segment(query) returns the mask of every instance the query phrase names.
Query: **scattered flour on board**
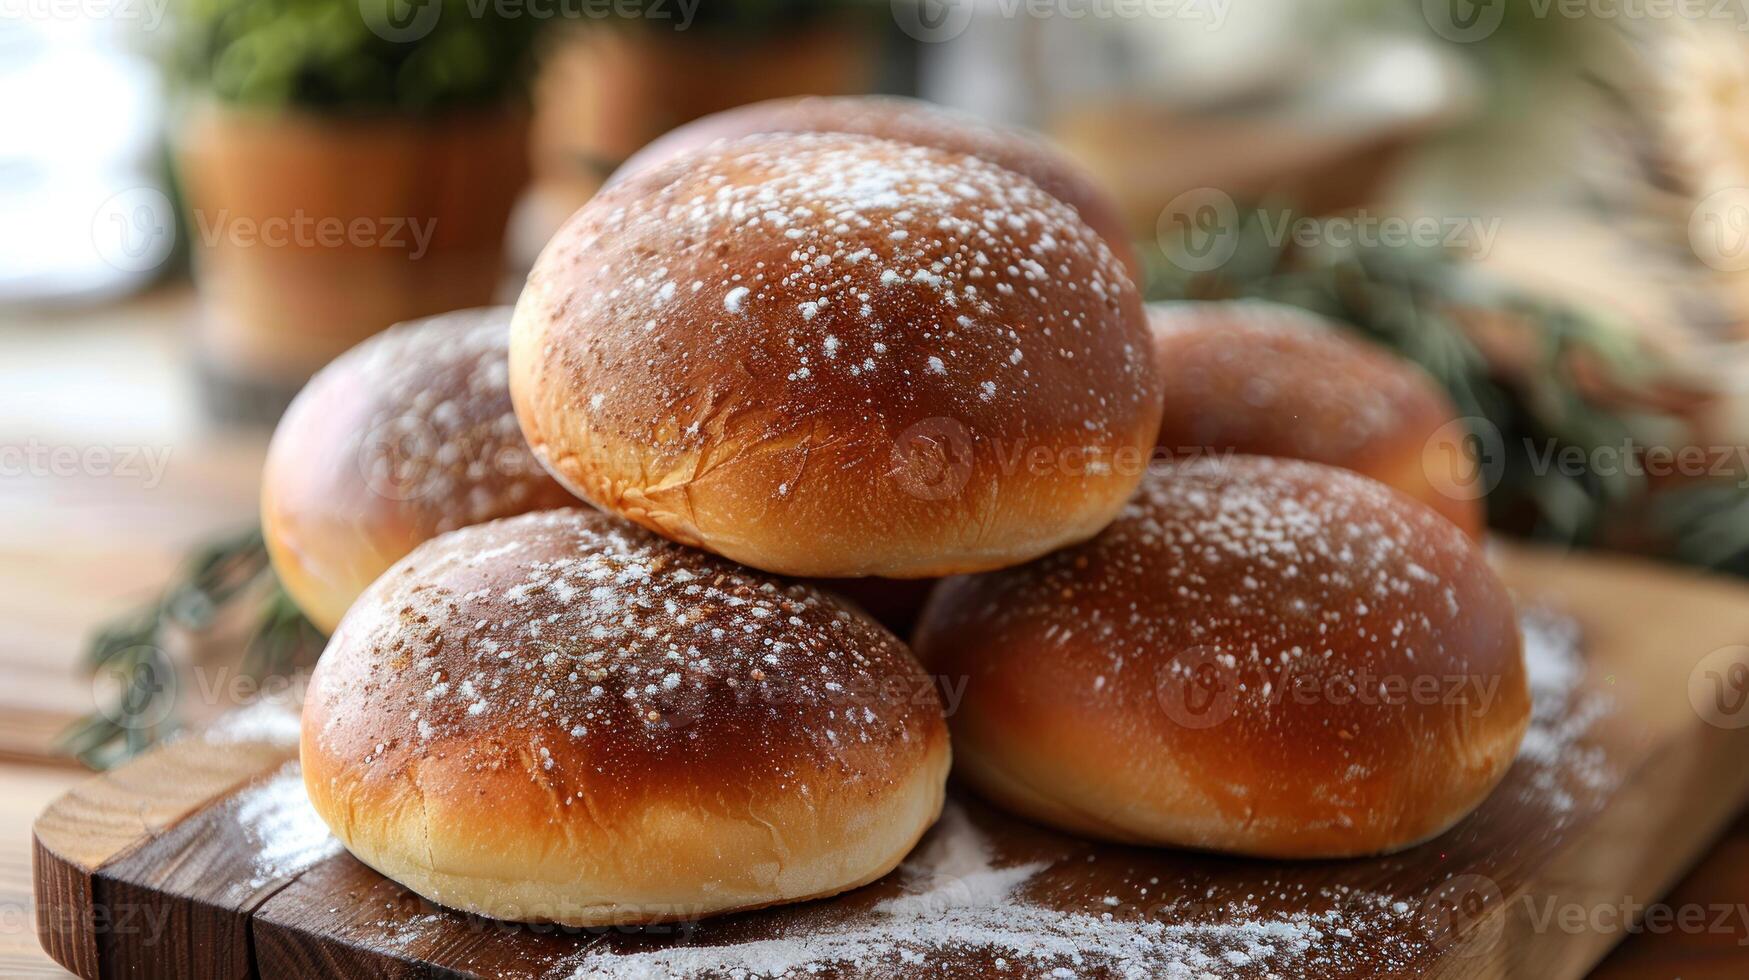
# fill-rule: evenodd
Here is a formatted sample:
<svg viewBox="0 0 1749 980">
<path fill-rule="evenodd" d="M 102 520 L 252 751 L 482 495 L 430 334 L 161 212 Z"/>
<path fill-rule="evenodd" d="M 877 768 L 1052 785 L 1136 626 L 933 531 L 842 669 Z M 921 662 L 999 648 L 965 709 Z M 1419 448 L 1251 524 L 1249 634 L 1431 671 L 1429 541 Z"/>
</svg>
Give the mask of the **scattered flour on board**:
<svg viewBox="0 0 1749 980">
<path fill-rule="evenodd" d="M 1543 805 L 1555 815 L 1557 825 L 1565 825 L 1583 808 L 1585 799 L 1598 799 L 1618 782 L 1620 775 L 1601 746 L 1587 743 L 1586 736 L 1614 707 L 1609 694 L 1581 683 L 1585 674 L 1578 624 L 1555 612 L 1532 608 L 1521 614 L 1527 675 L 1533 703 L 1532 720 L 1519 751 L 1519 765 L 1529 772 L 1521 793 L 1526 802 Z"/>
<path fill-rule="evenodd" d="M 201 733 L 201 738 L 208 743 L 217 745 L 247 742 L 262 742 L 289 747 L 296 746 L 300 738 L 301 718 L 299 709 L 294 705 L 268 700 L 259 700 L 247 706 L 223 715 Z"/>
<path fill-rule="evenodd" d="M 987 951 L 1006 975 L 1056 977 L 1103 976 L 1184 978 L 1301 976 L 1311 964 L 1384 965 L 1409 962 L 1421 948 L 1417 914 L 1422 897 L 1330 889 L 1306 892 L 1301 901 L 1323 910 L 1273 915 L 1239 903 L 1196 921 L 1125 917 L 1118 905 L 1160 906 L 1168 896 L 1093 896 L 1082 910 L 1048 907 L 1039 900 L 1049 862 L 1001 864 L 989 839 L 960 805 L 950 800 L 939 825 L 898 871 L 905 891 L 844 919 L 796 928 L 793 937 L 719 945 L 685 945 L 616 954 L 598 945 L 532 967 L 557 980 L 688 976 L 804 977 L 828 971 L 904 976 L 948 967 L 960 956 Z M 1531 609 L 1522 616 L 1534 716 L 1513 778 L 1525 801 L 1554 812 L 1558 828 L 1586 799 L 1607 790 L 1618 776 L 1603 750 L 1585 738 L 1593 725 L 1610 711 L 1610 698 L 1580 684 L 1585 674 L 1577 625 L 1556 614 Z M 261 845 L 256 860 L 256 886 L 299 873 L 341 850 L 309 804 L 296 762 L 234 801 L 239 821 Z M 384 922 L 384 942 L 392 948 L 453 928 L 452 913 L 429 911 L 400 922 Z M 1177 909 L 1167 901 L 1162 918 L 1173 919 Z"/>
<path fill-rule="evenodd" d="M 1318 949 L 1354 944 L 1357 908 L 1373 921 L 1407 918 L 1387 901 L 1344 895 L 1344 909 L 1216 923 L 1173 923 L 1119 918 L 1102 910 L 1062 911 L 1027 901 L 1024 890 L 1049 864 L 996 865 L 989 842 L 960 805 L 950 801 L 928 842 L 900 867 L 909 891 L 839 923 L 799 932 L 793 939 L 767 939 L 731 945 L 676 947 L 617 956 L 587 949 L 551 975 L 576 980 L 686 976 L 799 977 L 847 967 L 877 975 L 912 976 L 959 953 L 992 952 L 999 970 L 1025 976 L 1216 977 L 1238 968 L 1276 976 Z M 1109 896 L 1098 907 L 1112 906 Z"/>
<path fill-rule="evenodd" d="M 253 855 L 253 875 L 249 886 L 256 888 L 297 875 L 341 851 L 342 847 L 313 808 L 304 787 L 300 766 L 294 762 L 285 764 L 273 777 L 238 794 L 231 803 L 239 823 L 258 845 Z"/>
<path fill-rule="evenodd" d="M 549 976 L 571 980 L 686 976 L 799 977 L 844 971 L 904 977 L 945 968 L 956 956 L 983 950 L 994 954 L 999 970 L 1010 975 L 1056 977 L 1104 976 L 1185 978 L 1299 976 L 1312 964 L 1389 967 L 1392 962 L 1408 963 L 1422 947 L 1417 915 L 1424 897 L 1322 889 L 1305 897 L 1328 901 L 1326 910 L 1270 915 L 1240 904 L 1219 913 L 1212 922 L 1122 918 L 1098 909 L 1115 905 L 1111 896 L 1081 912 L 1045 907 L 1029 894 L 1047 863 L 997 864 L 989 841 L 958 804 L 950 801 L 937 828 L 900 869 L 907 891 L 845 920 L 796 932 L 795 938 L 643 950 L 619 955 L 594 947 L 561 961 Z M 1532 610 L 1522 616 L 1534 718 L 1519 759 L 1529 778 L 1515 777 L 1527 802 L 1553 810 L 1559 827 L 1580 804 L 1579 794 L 1606 791 L 1617 776 L 1601 748 L 1585 743 L 1586 733 L 1611 709 L 1608 697 L 1580 686 L 1585 674 L 1577 625 L 1556 614 Z"/>
</svg>

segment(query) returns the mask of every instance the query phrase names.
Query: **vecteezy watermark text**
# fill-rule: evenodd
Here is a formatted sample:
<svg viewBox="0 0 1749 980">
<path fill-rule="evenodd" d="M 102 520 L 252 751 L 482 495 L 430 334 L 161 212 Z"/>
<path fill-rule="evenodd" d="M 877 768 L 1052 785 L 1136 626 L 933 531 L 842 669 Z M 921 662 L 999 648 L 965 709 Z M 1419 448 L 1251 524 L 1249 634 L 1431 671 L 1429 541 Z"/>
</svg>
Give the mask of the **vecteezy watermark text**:
<svg viewBox="0 0 1749 980">
<path fill-rule="evenodd" d="M 1323 246 L 1342 248 L 1441 248 L 1484 259 L 1493 249 L 1501 227 L 1501 218 L 1476 215 L 1403 215 L 1378 213 L 1363 208 L 1347 214 L 1317 216 L 1288 209 L 1255 209 L 1243 215 L 1254 219 L 1264 241 L 1272 250 L 1291 246 L 1307 249 Z M 1156 226 L 1156 240 L 1171 263 L 1189 272 L 1209 272 L 1220 268 L 1233 258 L 1250 221 L 1241 221 L 1242 213 L 1236 201 L 1223 190 L 1204 187 L 1178 194 L 1159 214 Z"/>
<path fill-rule="evenodd" d="M 463 0 L 466 15 L 474 21 L 489 18 L 500 20 L 526 19 L 539 21 L 556 20 L 579 21 L 635 20 L 648 24 L 668 21 L 676 32 L 690 29 L 702 0 Z M 444 13 L 444 0 L 358 0 L 359 11 L 370 31 L 385 40 L 395 43 L 416 43 L 432 33 Z"/>
<path fill-rule="evenodd" d="M 155 488 L 161 483 L 172 454 L 172 447 L 135 445 L 93 446 L 49 445 L 33 439 L 20 445 L 0 445 L 0 478 L 32 477 L 37 478 L 63 478 L 84 477 L 138 480 L 146 490 Z"/>
<path fill-rule="evenodd" d="M 105 22 L 138 24 L 145 31 L 155 31 L 163 22 L 169 0 L 0 0 L 0 19 L 16 20 L 26 22 L 53 22 L 94 23 Z"/>
<path fill-rule="evenodd" d="M 346 218 L 330 215 L 312 215 L 298 208 L 290 214 L 264 217 L 235 216 L 226 208 L 210 214 L 197 208 L 193 213 L 202 244 L 209 248 L 226 241 L 234 247 L 301 248 L 375 248 L 406 251 L 408 259 L 417 260 L 427 252 L 437 219 L 396 216 Z"/>
<path fill-rule="evenodd" d="M 1749 3 L 1744 0 L 1422 0 L 1423 17 L 1439 37 L 1458 43 L 1473 43 L 1483 41 L 1495 34 L 1504 22 L 1508 4 L 1514 5 L 1521 15 L 1538 20 L 1557 18 L 1569 20 L 1585 19 L 1610 22 L 1710 21 L 1734 24 L 1738 30 L 1749 30 Z"/>
<path fill-rule="evenodd" d="M 965 31 L 977 15 L 987 19 L 1012 20 L 1025 18 L 1035 21 L 1059 20 L 1073 22 L 1103 21 L 1174 20 L 1196 23 L 1211 31 L 1222 29 L 1234 0 L 890 0 L 895 24 L 909 36 L 924 43 L 938 43 L 953 40 Z"/>
</svg>

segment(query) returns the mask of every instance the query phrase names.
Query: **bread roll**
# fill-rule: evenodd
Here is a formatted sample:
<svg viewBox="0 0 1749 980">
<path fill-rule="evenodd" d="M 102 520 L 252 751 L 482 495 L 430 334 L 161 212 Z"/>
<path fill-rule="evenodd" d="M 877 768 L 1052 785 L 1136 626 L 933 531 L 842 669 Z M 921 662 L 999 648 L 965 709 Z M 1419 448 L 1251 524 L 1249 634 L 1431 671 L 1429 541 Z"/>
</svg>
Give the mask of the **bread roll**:
<svg viewBox="0 0 1749 980">
<path fill-rule="evenodd" d="M 276 429 L 265 464 L 261 506 L 264 535 L 276 572 L 293 599 L 319 628 L 330 633 L 353 601 L 379 574 L 421 542 L 448 530 L 505 516 L 575 503 L 575 498 L 550 478 L 531 456 L 511 409 L 507 381 L 508 307 L 461 311 L 398 325 L 356 346 L 320 371 L 297 396 Z"/>
<path fill-rule="evenodd" d="M 439 904 L 496 918 L 588 926 L 677 920 L 834 894 L 878 878 L 896 865 L 940 813 L 949 761 L 947 734 L 935 688 L 902 643 L 866 616 L 821 591 L 789 584 L 682 547 L 595 511 L 567 510 L 524 515 L 452 532 L 420 546 L 371 586 L 342 621 L 312 678 L 303 718 L 302 762 L 309 799 L 340 841 L 364 863 Z"/>
<path fill-rule="evenodd" d="M 965 688 L 953 725 L 959 774 L 992 798 L 1021 813 L 1075 832 L 1126 842 L 1182 846 L 1269 857 L 1330 858 L 1393 852 L 1443 832 L 1475 807 L 1506 772 L 1528 723 L 1530 706 L 1514 606 L 1475 545 L 1448 521 L 1388 487 L 1343 470 L 1292 460 L 1236 457 L 1171 464 L 1150 475 L 1134 503 L 1099 538 L 1022 567 L 946 581 L 937 589 L 918 629 L 917 648 L 929 670 Z"/>
<path fill-rule="evenodd" d="M 1109 522 L 1137 484 L 1158 427 L 1160 392 L 1139 297 L 1112 251 L 1072 210 L 1017 174 L 971 157 L 859 135 L 772 135 L 724 143 L 626 178 L 596 197 L 547 245 L 517 304 L 511 342 L 511 386 L 518 416 L 538 457 L 578 495 L 670 537 L 761 569 L 796 576 L 916 578 L 1006 566 L 1089 537 Z"/>
<path fill-rule="evenodd" d="M 719 112 L 681 126 L 656 139 L 626 161 L 610 180 L 616 181 L 718 141 L 768 133 L 846 133 L 877 137 L 974 156 L 1028 177 L 1048 193 L 1074 208 L 1085 222 L 1104 238 L 1139 284 L 1144 274 L 1134 249 L 1130 231 L 1114 201 L 1083 168 L 1036 134 L 988 122 L 972 115 L 913 99 L 885 96 L 806 96 L 768 100 Z"/>
<path fill-rule="evenodd" d="M 1298 308 L 1258 301 L 1215 303 L 1161 303 L 1148 306 L 1166 396 L 1158 446 L 1177 455 L 1251 454 L 1302 459 L 1354 470 L 1399 489 L 1442 514 L 1475 538 L 1485 533 L 1485 518 L 1478 470 L 1462 451 L 1463 423 L 1446 393 L 1419 366 L 1349 335 L 1338 325 Z"/>
</svg>

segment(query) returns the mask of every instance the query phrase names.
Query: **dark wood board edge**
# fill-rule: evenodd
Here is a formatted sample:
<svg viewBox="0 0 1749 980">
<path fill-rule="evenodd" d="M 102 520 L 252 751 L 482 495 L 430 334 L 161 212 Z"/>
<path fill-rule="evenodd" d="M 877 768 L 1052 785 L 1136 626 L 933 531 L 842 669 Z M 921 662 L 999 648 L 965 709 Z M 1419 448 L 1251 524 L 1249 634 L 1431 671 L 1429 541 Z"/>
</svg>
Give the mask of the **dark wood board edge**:
<svg viewBox="0 0 1749 980">
<path fill-rule="evenodd" d="M 99 901 L 103 896 L 99 878 L 105 868 L 148 843 L 169 828 L 296 757 L 296 749 L 281 742 L 246 741 L 215 743 L 191 736 L 171 742 L 118 769 L 89 779 L 53 803 L 33 825 L 33 873 L 37 883 L 36 930 L 45 952 L 69 971 L 88 980 L 104 977 L 105 950 L 115 939 L 120 926 L 111 910 Z"/>
<path fill-rule="evenodd" d="M 462 915 L 443 908 L 384 877 L 347 854 L 341 854 L 309 870 L 260 907 L 251 922 L 262 976 L 338 976 L 353 980 L 407 980 L 431 977 L 503 980 L 523 980 L 545 976 L 552 964 L 577 953 L 579 931 L 553 926 L 525 926 Z M 442 918 L 445 925 L 435 929 L 416 928 L 396 939 L 394 930 L 428 917 Z"/>
<path fill-rule="evenodd" d="M 1459 882 L 1455 898 L 1490 904 L 1495 911 L 1465 925 L 1463 934 L 1429 976 L 1443 980 L 1583 978 L 1623 940 L 1637 921 L 1632 915 L 1616 916 L 1616 910 L 1631 910 L 1659 900 L 1718 839 L 1749 801 L 1749 769 L 1739 761 L 1749 757 L 1749 732 L 1714 731 L 1707 736 L 1723 744 L 1709 751 L 1695 751 L 1692 745 L 1665 745 L 1655 752 L 1617 789 L 1611 806 L 1574 831 L 1564 852 L 1511 894 L 1498 891 L 1491 880 Z M 1563 925 L 1562 915 L 1586 914 L 1582 927 Z M 1673 799 L 1689 801 L 1681 808 L 1661 808 L 1658 803 Z"/>
</svg>

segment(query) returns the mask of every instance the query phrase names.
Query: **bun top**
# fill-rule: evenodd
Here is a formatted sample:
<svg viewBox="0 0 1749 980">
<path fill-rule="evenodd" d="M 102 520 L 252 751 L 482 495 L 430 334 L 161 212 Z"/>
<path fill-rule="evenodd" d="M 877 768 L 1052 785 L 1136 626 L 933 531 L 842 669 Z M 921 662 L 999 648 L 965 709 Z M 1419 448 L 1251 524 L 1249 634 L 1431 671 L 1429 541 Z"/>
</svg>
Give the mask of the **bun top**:
<svg viewBox="0 0 1749 980">
<path fill-rule="evenodd" d="M 507 379 L 509 307 L 460 311 L 397 325 L 361 343 L 322 369 L 297 396 L 275 431 L 263 475 L 263 519 L 278 568 L 297 601 L 318 625 L 330 632 L 352 600 L 378 574 L 420 542 L 453 529 L 538 508 L 560 506 L 575 501 L 535 460 L 513 415 Z"/>
<path fill-rule="evenodd" d="M 1448 398 L 1421 368 L 1389 351 L 1352 336 L 1336 323 L 1301 309 L 1260 301 L 1149 303 L 1148 312 L 1163 373 L 1170 377 L 1160 439 L 1161 446 L 1180 451 L 1199 448 L 1302 459 L 1353 468 L 1368 456 L 1402 448 L 1406 440 L 1417 450 L 1434 430 L 1458 416 Z"/>
<path fill-rule="evenodd" d="M 517 306 L 511 353 L 513 395 L 530 443 L 554 471 L 594 502 L 654 524 L 681 541 L 708 545 L 743 532 L 752 512 L 781 504 L 786 515 L 818 515 L 821 552 L 839 551 L 828 526 L 863 540 L 907 519 L 892 514 L 956 511 L 952 521 L 970 536 L 965 500 L 986 509 L 999 489 L 1001 454 L 1041 449 L 1102 458 L 1147 450 L 1158 427 L 1159 391 L 1139 296 L 1111 249 L 1068 207 L 1017 174 L 964 155 L 856 135 L 755 136 L 722 144 L 627 178 L 602 192 L 548 243 Z M 956 503 L 922 499 L 904 480 L 887 478 L 902 437 L 917 426 L 948 428 L 971 473 Z M 924 555 L 916 555 L 901 569 L 766 566 L 798 575 L 932 574 Z M 707 509 L 733 497 L 738 517 L 696 534 Z M 871 515 L 867 524 L 844 520 L 847 507 Z M 1138 475 L 1130 471 L 1114 494 L 1125 497 Z"/>
<path fill-rule="evenodd" d="M 1020 129 L 996 125 L 973 115 L 913 99 L 885 96 L 803 97 L 771 100 L 733 108 L 685 124 L 656 139 L 627 160 L 610 179 L 616 181 L 717 141 L 767 133 L 840 133 L 873 136 L 974 156 L 1028 177 L 1049 194 L 1070 205 L 1111 246 L 1133 275 L 1141 274 L 1126 223 L 1107 193 L 1077 164 L 1040 137 Z"/>
<path fill-rule="evenodd" d="M 1419 366 L 1358 337 L 1340 325 L 1300 309 L 1261 301 L 1152 304 L 1148 310 L 1166 390 L 1158 444 L 1169 454 L 1241 453 L 1294 458 L 1329 464 L 1362 473 L 1411 495 L 1479 539 L 1486 527 L 1479 468 L 1464 448 L 1468 430 L 1446 392 Z"/>
<path fill-rule="evenodd" d="M 524 515 L 461 530 L 424 544 L 383 576 L 355 604 L 330 642 L 312 687 L 305 725 L 326 758 L 369 768 L 368 781 L 410 771 L 438 757 L 445 769 L 518 786 L 588 786 L 592 808 L 650 793 L 689 797 L 719 785 L 774 787 L 799 773 L 836 772 L 842 780 L 898 778 L 894 760 L 922 754 L 946 734 L 934 689 L 906 648 L 869 617 L 818 589 L 780 582 L 711 555 L 686 549 L 596 511 L 566 510 Z"/>
<path fill-rule="evenodd" d="M 1470 538 L 1435 513 L 1382 484 L 1343 470 L 1294 460 L 1239 456 L 1171 464 L 1150 474 L 1136 498 L 1107 530 L 1091 541 L 1018 568 L 946 581 L 937 591 L 918 633 L 919 652 L 934 671 L 970 667 L 973 683 L 1053 692 L 1065 709 L 1111 720 L 1110 724 L 1158 726 L 1147 737 L 1167 739 L 1214 786 L 1228 786 L 1235 745 L 1272 745 L 1273 775 L 1258 778 L 1276 794 L 1317 790 L 1326 775 L 1351 763 L 1356 780 L 1422 750 L 1403 739 L 1467 737 L 1484 728 L 1516 733 L 1529 713 L 1517 622 L 1510 598 Z M 1231 723 L 1203 728 L 1164 696 L 1207 675 L 1228 702 L 1219 706 Z M 1370 685 L 1414 682 L 1444 681 L 1465 700 L 1408 699 L 1391 708 L 1366 695 Z M 1289 695 L 1308 681 L 1322 693 L 1339 686 L 1362 695 L 1305 702 Z M 1483 709 L 1498 709 L 1499 729 L 1482 725 Z M 978 658 L 978 650 L 1016 651 L 1002 658 Z"/>
<path fill-rule="evenodd" d="M 1471 809 L 1510 765 L 1531 714 L 1519 628 L 1511 599 L 1473 542 L 1457 527 L 1401 493 L 1352 472 L 1301 461 L 1238 456 L 1168 464 L 1151 473 L 1116 523 L 1090 541 L 1021 567 L 945 581 L 933 596 L 917 635 L 917 650 L 933 672 L 963 679 L 966 694 L 955 717 L 957 749 L 973 779 L 1000 797 L 1054 822 L 1118 839 L 1182 844 L 1274 856 L 1339 856 L 1389 851 L 1438 833 Z"/>
</svg>

